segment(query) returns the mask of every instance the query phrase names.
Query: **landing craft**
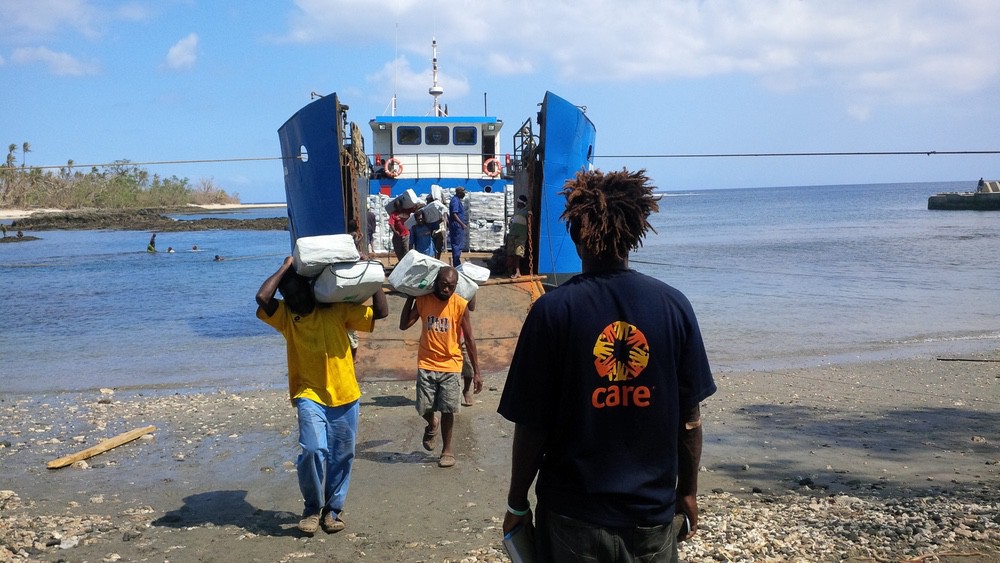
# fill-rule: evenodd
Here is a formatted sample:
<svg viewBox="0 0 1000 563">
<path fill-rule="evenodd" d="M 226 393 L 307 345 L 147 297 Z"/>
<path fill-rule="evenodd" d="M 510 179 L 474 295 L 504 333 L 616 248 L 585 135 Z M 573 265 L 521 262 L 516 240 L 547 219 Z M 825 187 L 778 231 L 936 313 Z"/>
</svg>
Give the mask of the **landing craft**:
<svg viewBox="0 0 1000 563">
<path fill-rule="evenodd" d="M 390 114 L 370 119 L 372 150 L 367 153 L 360 128 L 347 118 L 348 106 L 341 103 L 336 94 L 323 95 L 300 110 L 279 128 L 291 244 L 300 237 L 346 233 L 355 229 L 365 234 L 368 208 L 376 214 L 375 252 L 392 252 L 385 203 L 411 189 L 422 202 L 428 194 L 436 194 L 446 206 L 458 186 L 466 190 L 465 206 L 470 225 L 465 250 L 490 253 L 502 246 L 517 195 L 527 195 L 532 213 L 526 267 L 521 271 L 546 277 L 550 284 L 561 283 L 581 270 L 580 261 L 560 215 L 566 201 L 558 194 L 565 182 L 580 171 L 592 169 L 596 130 L 583 109 L 547 91 L 534 124 L 529 117 L 511 137 L 511 150 L 504 151 L 501 134 L 504 122 L 494 116 L 452 116 L 438 101 L 444 90 L 437 80 L 436 41 L 430 93 L 434 100 L 429 116 L 397 116 L 394 98 Z"/>
</svg>

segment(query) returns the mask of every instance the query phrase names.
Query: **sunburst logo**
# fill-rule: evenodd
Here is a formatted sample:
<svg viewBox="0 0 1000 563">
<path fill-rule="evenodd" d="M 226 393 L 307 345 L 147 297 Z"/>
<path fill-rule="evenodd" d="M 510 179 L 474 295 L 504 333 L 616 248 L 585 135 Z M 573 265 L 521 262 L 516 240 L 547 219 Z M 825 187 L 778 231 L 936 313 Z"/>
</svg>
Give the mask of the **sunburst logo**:
<svg viewBox="0 0 1000 563">
<path fill-rule="evenodd" d="M 648 342 L 642 331 L 633 325 L 622 321 L 615 321 L 603 329 L 594 346 L 593 352 L 595 356 L 595 367 L 600 377 L 606 377 L 610 381 L 625 381 L 635 378 L 647 367 L 649 359 L 649 349 Z"/>
</svg>

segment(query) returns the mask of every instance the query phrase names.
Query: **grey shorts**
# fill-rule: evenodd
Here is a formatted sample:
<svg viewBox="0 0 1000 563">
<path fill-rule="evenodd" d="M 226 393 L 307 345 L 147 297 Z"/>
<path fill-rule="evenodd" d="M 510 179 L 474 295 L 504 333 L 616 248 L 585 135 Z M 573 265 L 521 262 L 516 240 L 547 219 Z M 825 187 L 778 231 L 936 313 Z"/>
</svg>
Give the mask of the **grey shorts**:
<svg viewBox="0 0 1000 563">
<path fill-rule="evenodd" d="M 423 416 L 430 412 L 453 413 L 459 413 L 461 400 L 461 386 L 460 381 L 461 377 L 459 373 L 448 373 L 426 370 L 418 368 L 417 372 L 416 393 L 416 408 L 418 413 Z"/>
</svg>

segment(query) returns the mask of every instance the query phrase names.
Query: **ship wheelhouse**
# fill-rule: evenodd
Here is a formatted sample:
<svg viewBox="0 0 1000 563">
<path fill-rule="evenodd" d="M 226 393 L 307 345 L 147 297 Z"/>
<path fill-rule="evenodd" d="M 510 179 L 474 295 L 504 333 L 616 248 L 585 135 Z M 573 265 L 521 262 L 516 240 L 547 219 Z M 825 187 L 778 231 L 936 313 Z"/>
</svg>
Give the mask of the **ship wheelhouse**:
<svg viewBox="0 0 1000 563">
<path fill-rule="evenodd" d="M 436 117 L 380 116 L 370 120 L 373 141 L 374 181 L 385 194 L 385 187 L 392 186 L 392 195 L 406 188 L 416 188 L 418 193 L 423 184 L 437 184 L 447 187 L 463 186 L 470 191 L 486 191 L 502 190 L 506 182 L 500 180 L 505 159 L 500 154 L 500 133 L 503 122 L 495 117 Z"/>
</svg>

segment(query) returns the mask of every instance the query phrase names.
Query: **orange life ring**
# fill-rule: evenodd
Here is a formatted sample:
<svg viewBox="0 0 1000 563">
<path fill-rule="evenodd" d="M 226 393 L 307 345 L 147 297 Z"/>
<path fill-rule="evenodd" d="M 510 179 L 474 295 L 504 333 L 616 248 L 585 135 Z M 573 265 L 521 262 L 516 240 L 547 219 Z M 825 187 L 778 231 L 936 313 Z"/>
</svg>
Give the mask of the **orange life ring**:
<svg viewBox="0 0 1000 563">
<path fill-rule="evenodd" d="M 394 178 L 398 177 L 403 171 L 403 165 L 397 158 L 393 157 L 386 160 L 384 166 L 384 170 L 387 176 Z"/>
<path fill-rule="evenodd" d="M 495 158 L 490 158 L 483 163 L 483 172 L 487 175 L 494 178 L 499 176 L 501 172 L 501 165 L 499 161 Z"/>
</svg>

